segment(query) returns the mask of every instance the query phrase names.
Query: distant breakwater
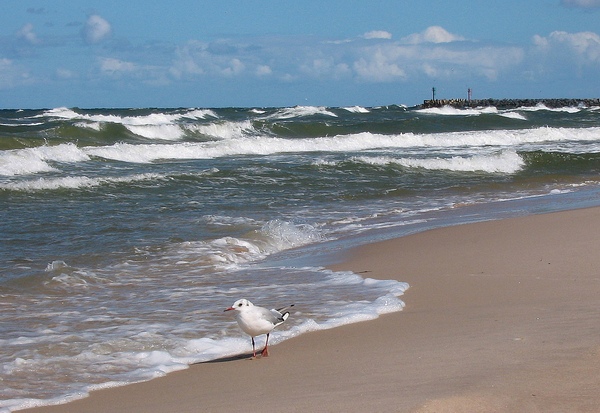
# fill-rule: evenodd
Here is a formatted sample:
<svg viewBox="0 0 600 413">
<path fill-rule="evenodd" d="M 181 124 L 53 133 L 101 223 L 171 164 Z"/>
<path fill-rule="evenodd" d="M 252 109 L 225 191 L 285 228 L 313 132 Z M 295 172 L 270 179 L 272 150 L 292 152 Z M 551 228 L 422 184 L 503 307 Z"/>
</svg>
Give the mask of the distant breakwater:
<svg viewBox="0 0 600 413">
<path fill-rule="evenodd" d="M 444 106 L 448 106 L 456 108 L 495 107 L 499 109 L 512 109 L 520 107 L 534 107 L 538 105 L 543 105 L 549 108 L 576 107 L 581 106 L 589 107 L 592 106 L 600 106 L 600 98 L 582 99 L 555 98 L 553 99 L 463 99 L 445 99 L 425 100 L 420 108 L 439 108 Z"/>
</svg>

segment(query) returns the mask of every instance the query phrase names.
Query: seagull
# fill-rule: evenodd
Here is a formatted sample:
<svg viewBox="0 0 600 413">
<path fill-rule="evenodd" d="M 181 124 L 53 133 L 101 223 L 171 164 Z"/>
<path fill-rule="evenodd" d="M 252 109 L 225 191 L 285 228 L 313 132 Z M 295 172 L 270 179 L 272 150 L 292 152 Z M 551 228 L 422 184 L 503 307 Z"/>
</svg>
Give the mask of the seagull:
<svg viewBox="0 0 600 413">
<path fill-rule="evenodd" d="M 230 307 L 223 311 L 237 310 L 236 319 L 241 329 L 247 334 L 251 336 L 253 351 L 253 357 L 256 357 L 256 353 L 254 337 L 259 335 L 266 334 L 266 341 L 265 346 L 261 353 L 263 357 L 268 357 L 268 341 L 270 332 L 276 327 L 284 322 L 288 318 L 289 314 L 286 310 L 295 305 L 292 305 L 278 309 L 269 309 L 255 305 L 246 299 L 239 299 Z"/>
</svg>

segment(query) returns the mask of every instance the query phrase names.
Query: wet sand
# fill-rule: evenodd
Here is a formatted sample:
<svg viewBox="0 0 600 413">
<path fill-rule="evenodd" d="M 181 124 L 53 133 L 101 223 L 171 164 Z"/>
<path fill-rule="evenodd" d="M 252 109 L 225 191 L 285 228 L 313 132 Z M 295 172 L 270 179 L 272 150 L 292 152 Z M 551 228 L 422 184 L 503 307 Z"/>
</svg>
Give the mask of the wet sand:
<svg viewBox="0 0 600 413">
<path fill-rule="evenodd" d="M 402 298 L 406 305 L 405 310 L 369 321 L 302 335 L 270 348 L 270 357 L 255 360 L 233 359 L 201 364 L 145 383 L 93 392 L 90 397 L 62 405 L 31 409 L 34 413 L 67 412 L 230 412 L 234 411 L 287 412 L 600 412 L 600 207 L 442 228 L 349 250 L 333 269 L 354 271 L 366 277 L 407 281 L 411 287 Z"/>
</svg>

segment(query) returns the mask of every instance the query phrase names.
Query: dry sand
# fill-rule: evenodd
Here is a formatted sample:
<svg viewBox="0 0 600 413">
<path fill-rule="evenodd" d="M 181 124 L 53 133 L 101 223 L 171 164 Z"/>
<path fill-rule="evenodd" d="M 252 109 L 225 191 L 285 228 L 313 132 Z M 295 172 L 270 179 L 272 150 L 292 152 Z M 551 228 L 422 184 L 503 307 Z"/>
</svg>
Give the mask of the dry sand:
<svg viewBox="0 0 600 413">
<path fill-rule="evenodd" d="M 350 269 L 369 277 L 406 281 L 412 286 L 403 297 L 406 307 L 404 311 L 382 316 L 376 320 L 303 335 L 273 347 L 268 358 L 252 360 L 240 359 L 200 364 L 149 382 L 94 392 L 87 398 L 64 405 L 35 409 L 37 413 L 50 412 L 314 412 L 600 412 L 600 207 L 445 228 L 360 247 L 351 251 L 334 269 Z"/>
</svg>

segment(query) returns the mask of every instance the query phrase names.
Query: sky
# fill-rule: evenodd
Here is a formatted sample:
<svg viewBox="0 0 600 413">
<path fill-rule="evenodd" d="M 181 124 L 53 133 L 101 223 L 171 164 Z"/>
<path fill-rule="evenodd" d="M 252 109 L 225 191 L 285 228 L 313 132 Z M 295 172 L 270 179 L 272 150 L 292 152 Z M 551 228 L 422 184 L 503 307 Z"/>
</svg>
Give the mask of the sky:
<svg viewBox="0 0 600 413">
<path fill-rule="evenodd" d="M 474 99 L 497 98 L 600 98 L 600 0 L 303 0 L 299 1 L 279 0 L 153 0 L 0 0 L 0 108 L 54 108 L 193 107 L 368 106 L 398 104 L 415 105 L 431 97 L 434 86 L 437 98 L 466 98 L 469 87 Z"/>
</svg>

